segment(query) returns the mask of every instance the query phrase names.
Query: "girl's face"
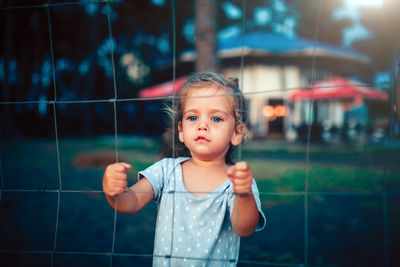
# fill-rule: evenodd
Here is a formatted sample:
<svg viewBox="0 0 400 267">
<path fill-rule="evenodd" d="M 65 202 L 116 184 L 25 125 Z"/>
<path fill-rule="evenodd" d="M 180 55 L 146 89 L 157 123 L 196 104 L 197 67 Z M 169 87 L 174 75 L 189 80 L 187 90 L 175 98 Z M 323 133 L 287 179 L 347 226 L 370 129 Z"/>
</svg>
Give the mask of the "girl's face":
<svg viewBox="0 0 400 267">
<path fill-rule="evenodd" d="M 182 121 L 178 123 L 179 138 L 191 152 L 192 157 L 208 161 L 218 159 L 224 160 L 226 154 L 231 144 L 236 146 L 240 144 L 244 133 L 243 125 L 236 126 L 233 110 L 233 98 L 227 95 L 228 93 L 227 89 L 220 89 L 213 87 L 204 87 L 190 90 L 186 99 L 182 100 Z"/>
</svg>

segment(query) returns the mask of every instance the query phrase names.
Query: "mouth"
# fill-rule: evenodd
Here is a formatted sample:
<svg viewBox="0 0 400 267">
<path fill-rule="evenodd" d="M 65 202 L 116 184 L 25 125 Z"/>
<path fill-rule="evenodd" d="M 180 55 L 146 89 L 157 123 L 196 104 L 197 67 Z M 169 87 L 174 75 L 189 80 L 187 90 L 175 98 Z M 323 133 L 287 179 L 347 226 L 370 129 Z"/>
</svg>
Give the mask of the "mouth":
<svg viewBox="0 0 400 267">
<path fill-rule="evenodd" d="M 210 140 L 205 137 L 201 136 L 198 136 L 195 140 L 196 142 L 207 143 L 205 142 L 210 142 Z"/>
</svg>

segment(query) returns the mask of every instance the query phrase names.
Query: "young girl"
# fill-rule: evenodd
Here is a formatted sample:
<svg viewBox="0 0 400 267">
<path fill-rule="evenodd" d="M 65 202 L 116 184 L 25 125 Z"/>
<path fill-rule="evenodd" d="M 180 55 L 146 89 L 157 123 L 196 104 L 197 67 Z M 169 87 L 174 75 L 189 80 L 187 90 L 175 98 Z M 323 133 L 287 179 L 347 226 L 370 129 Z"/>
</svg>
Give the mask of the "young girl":
<svg viewBox="0 0 400 267">
<path fill-rule="evenodd" d="M 209 73 L 197 73 L 188 78 L 178 98 L 178 102 L 170 112 L 177 127 L 179 140 L 184 146 L 183 154 L 188 157 L 166 158 L 138 173 L 139 181 L 127 190 L 127 178 L 126 171 L 132 167 L 126 163 L 117 163 L 109 165 L 106 169 L 103 180 L 103 190 L 110 205 L 122 213 L 129 214 L 137 212 L 153 199 L 158 203 L 158 210 L 153 257 L 153 266 L 235 266 L 238 260 L 240 237 L 250 236 L 255 230 L 262 230 L 265 224 L 265 218 L 261 208 L 259 193 L 250 168 L 246 162 L 232 163 L 232 150 L 241 143 L 246 129 L 243 119 L 244 112 L 241 108 L 244 101 L 240 90 L 231 82 L 219 74 Z"/>
</svg>

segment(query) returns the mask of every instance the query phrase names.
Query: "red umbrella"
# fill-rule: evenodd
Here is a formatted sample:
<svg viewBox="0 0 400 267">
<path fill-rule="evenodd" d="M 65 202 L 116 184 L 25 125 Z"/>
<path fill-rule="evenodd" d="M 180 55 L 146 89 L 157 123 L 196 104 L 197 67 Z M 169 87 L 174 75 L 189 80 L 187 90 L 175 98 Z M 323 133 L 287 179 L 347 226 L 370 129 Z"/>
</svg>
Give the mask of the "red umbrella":
<svg viewBox="0 0 400 267">
<path fill-rule="evenodd" d="M 172 95 L 174 92 L 174 82 L 170 81 L 165 83 L 151 87 L 144 89 L 139 92 L 139 97 L 145 98 L 150 97 L 158 97 Z M 186 76 L 175 80 L 175 93 L 177 93 L 181 90 L 182 90 L 184 82 L 185 82 L 187 78 Z"/>
<path fill-rule="evenodd" d="M 365 84 L 359 82 L 337 77 L 336 78 L 332 78 L 322 81 L 314 83 L 314 86 L 310 85 L 304 87 L 300 90 L 293 92 L 290 96 L 290 100 L 295 101 L 299 101 L 307 99 L 321 100 L 338 99 L 351 99 L 359 97 L 370 99 L 375 99 L 388 100 L 388 95 L 384 92 L 380 90 L 370 87 Z"/>
</svg>

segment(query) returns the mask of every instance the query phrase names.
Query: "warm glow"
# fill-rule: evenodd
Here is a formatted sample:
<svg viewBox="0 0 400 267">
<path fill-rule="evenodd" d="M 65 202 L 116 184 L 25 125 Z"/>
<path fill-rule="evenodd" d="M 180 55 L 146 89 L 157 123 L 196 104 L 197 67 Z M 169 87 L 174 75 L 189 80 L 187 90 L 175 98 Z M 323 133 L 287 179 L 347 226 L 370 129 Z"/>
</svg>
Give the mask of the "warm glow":
<svg viewBox="0 0 400 267">
<path fill-rule="evenodd" d="M 287 115 L 287 108 L 284 106 L 276 106 L 274 110 L 275 111 L 275 115 L 278 117 L 283 117 Z"/>
<path fill-rule="evenodd" d="M 263 115 L 269 118 L 269 117 L 273 117 L 274 115 L 274 107 L 269 105 L 265 106 L 264 105 L 263 111 Z"/>
<path fill-rule="evenodd" d="M 268 120 L 272 121 L 276 119 L 278 117 L 284 117 L 288 115 L 289 115 L 289 108 L 283 105 L 271 106 L 273 105 L 265 105 L 262 112 L 264 116 L 268 118 Z"/>
</svg>

